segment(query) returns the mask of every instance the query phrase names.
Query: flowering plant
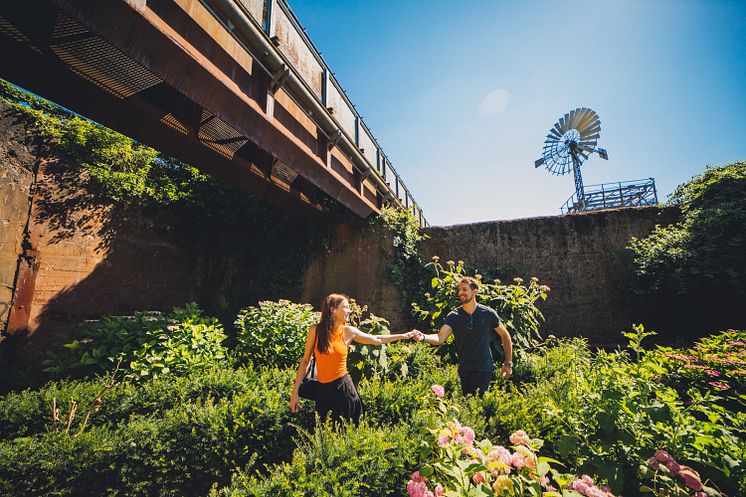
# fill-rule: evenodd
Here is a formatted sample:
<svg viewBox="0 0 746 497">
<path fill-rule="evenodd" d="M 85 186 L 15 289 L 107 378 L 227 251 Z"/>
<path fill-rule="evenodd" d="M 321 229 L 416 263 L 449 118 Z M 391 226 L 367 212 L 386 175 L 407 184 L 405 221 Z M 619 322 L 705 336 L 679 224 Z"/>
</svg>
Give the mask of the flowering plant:
<svg viewBox="0 0 746 497">
<path fill-rule="evenodd" d="M 713 497 L 723 495 L 713 488 L 704 485 L 698 472 L 691 467 L 678 463 L 671 454 L 664 450 L 658 450 L 652 457 L 647 460 L 647 465 L 641 467 L 642 476 L 652 480 L 650 485 L 643 485 L 639 488 L 642 492 L 673 497 Z"/>
<path fill-rule="evenodd" d="M 432 443 L 424 442 L 420 449 L 420 455 L 425 461 L 406 484 L 409 497 L 457 497 L 461 496 L 518 497 L 528 496 L 559 497 L 615 497 L 607 487 L 596 485 L 591 477 L 587 475 L 577 478 L 569 474 L 564 474 L 552 468 L 550 464 L 561 466 L 560 461 L 537 455 L 544 442 L 539 439 L 532 439 L 521 429 L 510 436 L 510 448 L 494 444 L 488 439 L 477 441 L 475 432 L 469 426 L 462 426 L 456 417 L 459 409 L 445 401 L 443 387 L 433 384 L 430 418 L 427 429 L 433 437 Z"/>
</svg>

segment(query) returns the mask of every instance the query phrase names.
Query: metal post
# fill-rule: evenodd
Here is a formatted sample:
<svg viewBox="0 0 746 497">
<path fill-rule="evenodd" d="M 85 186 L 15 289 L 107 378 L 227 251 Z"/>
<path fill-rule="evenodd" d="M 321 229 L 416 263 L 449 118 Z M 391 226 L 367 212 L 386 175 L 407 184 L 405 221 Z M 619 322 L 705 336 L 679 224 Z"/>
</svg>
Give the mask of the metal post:
<svg viewBox="0 0 746 497">
<path fill-rule="evenodd" d="M 264 21 L 264 28 L 265 32 L 269 37 L 273 36 L 273 8 L 274 0 L 266 0 L 266 18 Z"/>
<path fill-rule="evenodd" d="M 585 199 L 584 190 L 580 168 L 580 163 L 577 158 L 576 154 L 574 150 L 571 150 L 571 155 L 573 162 L 573 167 L 574 177 L 576 192 L 578 196 L 578 204 L 580 207 L 580 211 L 585 211 Z"/>
</svg>

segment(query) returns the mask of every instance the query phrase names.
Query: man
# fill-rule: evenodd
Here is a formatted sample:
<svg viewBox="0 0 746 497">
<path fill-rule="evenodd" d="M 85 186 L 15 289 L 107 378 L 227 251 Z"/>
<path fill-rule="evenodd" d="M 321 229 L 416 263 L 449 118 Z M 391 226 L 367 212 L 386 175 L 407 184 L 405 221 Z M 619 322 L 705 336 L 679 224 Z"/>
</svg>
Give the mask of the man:
<svg viewBox="0 0 746 497">
<path fill-rule="evenodd" d="M 490 346 L 493 331 L 500 336 L 506 359 L 501 370 L 501 378 L 508 378 L 512 373 L 512 341 L 508 332 L 500 320 L 495 310 L 476 302 L 476 296 L 479 290 L 479 282 L 471 277 L 464 277 L 459 282 L 458 297 L 462 305 L 448 314 L 445 323 L 436 334 L 425 334 L 415 329 L 415 339 L 433 345 L 442 345 L 451 333 L 455 333 L 455 340 L 458 353 L 458 368 L 463 394 L 482 394 L 488 389 L 494 374 L 494 360 Z"/>
</svg>

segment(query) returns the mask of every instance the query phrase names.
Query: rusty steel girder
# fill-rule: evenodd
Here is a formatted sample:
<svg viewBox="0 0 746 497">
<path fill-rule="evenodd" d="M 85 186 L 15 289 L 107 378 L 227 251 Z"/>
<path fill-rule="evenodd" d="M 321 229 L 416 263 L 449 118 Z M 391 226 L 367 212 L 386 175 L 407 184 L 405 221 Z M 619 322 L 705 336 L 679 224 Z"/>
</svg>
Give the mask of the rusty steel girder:
<svg viewBox="0 0 746 497">
<path fill-rule="evenodd" d="M 314 150 L 264 109 L 271 82 L 258 71 L 249 71 L 179 6 L 169 0 L 138 1 L 132 0 L 29 0 L 6 3 L 0 10 L 0 42 L 4 55 L 0 60 L 0 75 L 20 85 L 239 187 L 260 195 L 284 207 L 302 203 L 317 208 L 321 192 L 336 199 L 360 217 L 366 217 L 379 209 L 378 203 L 363 194 L 359 185 L 341 176 L 328 165 L 328 150 L 322 143 Z M 276 161 L 290 168 L 306 181 L 293 181 L 290 186 L 272 175 Z"/>
</svg>

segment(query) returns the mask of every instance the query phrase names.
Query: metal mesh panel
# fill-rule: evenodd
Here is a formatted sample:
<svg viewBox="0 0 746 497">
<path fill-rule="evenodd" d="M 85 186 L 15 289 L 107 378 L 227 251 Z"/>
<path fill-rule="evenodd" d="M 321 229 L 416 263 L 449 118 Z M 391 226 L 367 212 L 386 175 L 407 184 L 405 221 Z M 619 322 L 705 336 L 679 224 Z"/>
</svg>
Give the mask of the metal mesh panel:
<svg viewBox="0 0 746 497">
<path fill-rule="evenodd" d="M 231 159 L 234 154 L 249 140 L 217 117 L 203 110 L 200 128 L 199 127 L 198 137 L 204 144 L 227 158 Z"/>
<path fill-rule="evenodd" d="M 57 44 L 51 42 L 51 48 L 54 53 L 75 72 L 82 77 L 120 99 L 124 99 L 161 82 L 159 78 L 112 46 L 97 37 L 83 39 L 64 42 Z M 65 29 L 73 29 L 72 25 L 66 24 Z"/>
</svg>

